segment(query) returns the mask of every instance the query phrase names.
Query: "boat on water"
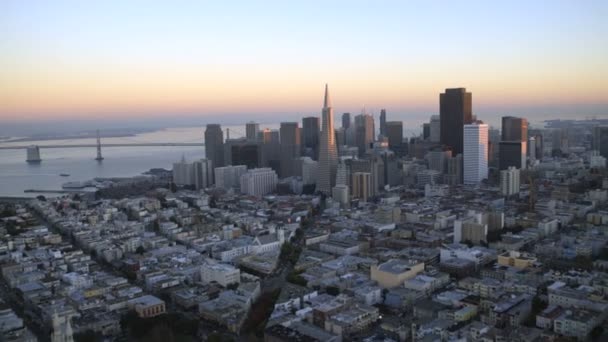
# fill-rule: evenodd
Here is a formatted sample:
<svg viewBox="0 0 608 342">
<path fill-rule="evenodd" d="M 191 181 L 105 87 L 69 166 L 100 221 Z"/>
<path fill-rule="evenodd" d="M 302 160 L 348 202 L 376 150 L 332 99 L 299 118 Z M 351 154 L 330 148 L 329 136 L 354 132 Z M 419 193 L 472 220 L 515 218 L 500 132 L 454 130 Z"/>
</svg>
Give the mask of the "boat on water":
<svg viewBox="0 0 608 342">
<path fill-rule="evenodd" d="M 86 185 L 81 182 L 68 182 L 63 184 L 62 185 L 62 189 L 81 189 L 85 187 Z"/>
<path fill-rule="evenodd" d="M 71 174 L 61 173 L 60 176 L 63 177 L 69 177 L 70 175 Z"/>
</svg>

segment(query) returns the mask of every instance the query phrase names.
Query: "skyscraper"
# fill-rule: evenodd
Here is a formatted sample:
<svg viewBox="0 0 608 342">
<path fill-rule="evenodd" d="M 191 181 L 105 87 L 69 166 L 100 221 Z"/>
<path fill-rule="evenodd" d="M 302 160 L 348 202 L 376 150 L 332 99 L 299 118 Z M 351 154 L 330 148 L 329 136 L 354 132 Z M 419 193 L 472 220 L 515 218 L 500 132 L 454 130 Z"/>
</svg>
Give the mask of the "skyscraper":
<svg viewBox="0 0 608 342">
<path fill-rule="evenodd" d="M 329 196 L 335 181 L 337 165 L 337 152 L 335 140 L 333 113 L 327 83 L 325 87 L 324 103 L 322 111 L 322 129 L 320 139 L 317 190 Z"/>
<path fill-rule="evenodd" d="M 232 166 L 219 167 L 214 169 L 215 179 L 215 184 L 217 188 L 227 189 L 225 190 L 237 188 L 240 186 L 240 176 L 247 172 L 247 167 L 244 165 L 238 165 Z"/>
<path fill-rule="evenodd" d="M 225 147 L 224 162 L 228 165 L 246 165 L 248 169 L 261 167 L 262 163 L 262 144 L 258 142 L 244 138 L 240 138 L 238 139 L 227 139 L 224 145 Z"/>
<path fill-rule="evenodd" d="M 499 144 L 499 170 L 505 170 L 510 167 L 514 167 L 518 169 L 526 169 L 526 150 L 527 142 L 517 141 L 501 141 Z"/>
<path fill-rule="evenodd" d="M 526 119 L 517 117 L 510 116 L 502 117 L 502 125 L 501 140 L 504 141 L 523 142 L 524 153 L 527 154 L 528 128 L 528 123 Z M 525 158 L 524 160 L 524 166 L 525 164 Z"/>
<path fill-rule="evenodd" d="M 283 178 L 297 175 L 297 171 L 295 166 L 294 159 L 300 157 L 301 146 L 300 131 L 299 126 L 297 122 L 282 122 L 280 125 L 280 177 Z"/>
<path fill-rule="evenodd" d="M 508 169 L 500 171 L 500 185 L 501 193 L 505 196 L 510 196 L 519 193 L 520 189 L 520 170 L 514 167 L 509 167 Z"/>
<path fill-rule="evenodd" d="M 389 149 L 393 151 L 398 156 L 403 156 L 405 152 L 403 146 L 403 123 L 400 121 L 390 121 L 385 123 L 385 131 L 384 135 L 388 138 Z"/>
<path fill-rule="evenodd" d="M 367 201 L 369 197 L 370 197 L 375 195 L 375 190 L 372 185 L 371 177 L 371 173 L 363 172 L 357 172 L 352 174 L 352 194 L 353 198 L 357 198 L 363 201 Z"/>
<path fill-rule="evenodd" d="M 248 171 L 240 176 L 240 189 L 241 193 L 253 196 L 260 197 L 272 192 L 276 189 L 278 179 L 275 171 L 269 168 L 255 168 Z"/>
<path fill-rule="evenodd" d="M 475 123 L 464 125 L 463 134 L 464 135 L 463 170 L 464 184 L 477 184 L 488 177 L 488 125 L 478 122 Z"/>
<path fill-rule="evenodd" d="M 608 126 L 596 126 L 593 130 L 593 149 L 598 151 L 602 157 L 608 158 Z"/>
<path fill-rule="evenodd" d="M 372 116 L 363 112 L 363 113 L 355 117 L 355 141 L 356 145 L 359 149 L 359 156 L 363 156 L 369 148 L 374 139 L 374 122 Z"/>
<path fill-rule="evenodd" d="M 320 119 L 317 117 L 304 117 L 302 120 L 302 143 L 305 154 L 315 160 L 318 160 L 319 144 L 320 123 Z"/>
<path fill-rule="evenodd" d="M 429 139 L 431 142 L 438 143 L 440 142 L 440 133 L 441 135 L 440 128 L 440 116 L 436 115 L 432 115 L 430 121 L 430 134 Z"/>
<path fill-rule="evenodd" d="M 246 137 L 248 141 L 255 141 L 258 139 L 259 125 L 258 123 L 252 122 L 248 122 L 246 125 Z"/>
<path fill-rule="evenodd" d="M 347 129 L 351 126 L 351 114 L 349 113 L 343 113 L 342 118 L 342 128 Z"/>
<path fill-rule="evenodd" d="M 224 166 L 224 147 L 223 132 L 221 126 L 218 124 L 207 124 L 206 129 L 204 134 L 205 140 L 205 148 L 206 158 L 212 161 L 213 167 L 220 167 Z"/>
<path fill-rule="evenodd" d="M 262 144 L 262 152 L 261 157 L 263 167 L 270 167 L 278 173 L 280 172 L 280 139 L 278 130 L 271 130 L 267 128 L 259 132 L 258 137 L 259 142 Z"/>
<path fill-rule="evenodd" d="M 464 88 L 454 88 L 452 89 L 446 89 L 444 93 L 440 94 L 440 140 L 441 144 L 451 147 L 454 156 L 463 152 L 463 141 L 464 125 L 472 123 L 472 94 Z"/>
<path fill-rule="evenodd" d="M 510 116 L 502 117 L 502 141 L 527 141 L 528 137 L 528 124 L 527 119 L 523 118 L 516 117 Z"/>
<path fill-rule="evenodd" d="M 387 136 L 387 128 L 386 113 L 386 109 L 381 109 L 380 116 L 380 134 L 384 136 Z"/>
</svg>

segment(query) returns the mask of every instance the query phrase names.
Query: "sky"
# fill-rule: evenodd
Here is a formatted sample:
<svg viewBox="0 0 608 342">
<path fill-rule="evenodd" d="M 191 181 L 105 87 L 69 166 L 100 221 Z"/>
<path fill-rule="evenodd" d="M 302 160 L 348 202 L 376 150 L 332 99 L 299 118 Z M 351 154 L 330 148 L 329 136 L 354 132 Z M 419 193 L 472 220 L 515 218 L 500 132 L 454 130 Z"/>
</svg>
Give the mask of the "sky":
<svg viewBox="0 0 608 342">
<path fill-rule="evenodd" d="M 427 117 L 438 112 L 439 93 L 449 87 L 465 87 L 473 93 L 473 112 L 479 117 L 494 120 L 503 115 L 528 116 L 532 118 L 581 118 L 608 114 L 608 1 L 352 1 L 91 1 L 1 0 L 0 5 L 0 122 L 36 123 L 71 120 L 149 120 L 244 121 L 253 118 L 273 123 L 297 116 L 320 115 L 324 83 L 329 83 L 335 112 L 360 112 L 363 107 L 376 114 L 383 107 L 396 118 Z"/>
</svg>

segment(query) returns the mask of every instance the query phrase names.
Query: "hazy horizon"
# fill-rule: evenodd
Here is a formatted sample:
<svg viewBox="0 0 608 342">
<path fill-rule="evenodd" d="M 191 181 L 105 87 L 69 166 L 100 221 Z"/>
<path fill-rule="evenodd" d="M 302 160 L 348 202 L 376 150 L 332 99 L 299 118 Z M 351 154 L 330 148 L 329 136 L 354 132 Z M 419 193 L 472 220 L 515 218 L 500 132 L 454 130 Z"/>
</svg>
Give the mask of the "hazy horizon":
<svg viewBox="0 0 608 342">
<path fill-rule="evenodd" d="M 28 2 L 7 0 L 0 4 L 0 40 L 4 43 L 0 60 L 0 123 L 19 122 L 27 123 L 79 120 L 164 120 L 175 117 L 186 120 L 244 122 L 250 119 L 272 122 L 282 121 L 284 117 L 320 115 L 323 85 L 329 82 L 335 113 L 358 113 L 365 105 L 371 113 L 385 108 L 399 117 L 430 115 L 438 112 L 438 94 L 446 88 L 465 87 L 473 94 L 473 109 L 478 118 L 492 122 L 501 115 L 512 115 L 572 119 L 608 114 L 608 45 L 604 42 L 608 32 L 608 1 L 555 1 L 490 3 L 481 1 L 450 3 L 385 2 L 378 4 L 363 1 L 287 3 L 281 2 L 219 4 L 185 1 L 178 4 L 158 2 L 80 2 L 76 1 Z"/>
</svg>

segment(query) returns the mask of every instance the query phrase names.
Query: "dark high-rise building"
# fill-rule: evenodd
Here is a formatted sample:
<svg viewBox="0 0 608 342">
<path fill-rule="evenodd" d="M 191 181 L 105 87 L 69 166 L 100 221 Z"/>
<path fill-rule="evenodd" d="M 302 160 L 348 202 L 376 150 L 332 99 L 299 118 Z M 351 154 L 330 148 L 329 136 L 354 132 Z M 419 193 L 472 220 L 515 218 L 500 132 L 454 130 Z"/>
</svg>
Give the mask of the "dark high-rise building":
<svg viewBox="0 0 608 342">
<path fill-rule="evenodd" d="M 359 156 L 363 156 L 370 147 L 372 142 L 374 141 L 374 123 L 373 118 L 371 115 L 363 113 L 355 117 L 355 143 L 359 150 Z"/>
<path fill-rule="evenodd" d="M 271 167 L 278 175 L 280 172 L 280 139 L 278 130 L 271 130 L 267 128 L 259 132 L 258 136 L 258 140 L 261 144 L 262 153 L 261 155 L 262 165 L 265 167 Z"/>
<path fill-rule="evenodd" d="M 246 125 L 246 136 L 247 140 L 252 141 L 256 141 L 258 137 L 259 129 L 259 124 L 254 122 L 248 122 Z"/>
<path fill-rule="evenodd" d="M 593 129 L 593 149 L 598 151 L 601 156 L 608 158 L 608 126 L 595 126 Z"/>
<path fill-rule="evenodd" d="M 381 109 L 380 116 L 380 134 L 384 136 L 387 136 L 387 129 L 386 124 L 387 126 L 386 115 L 386 109 Z"/>
<path fill-rule="evenodd" d="M 296 164 L 293 159 L 300 157 L 301 145 L 300 130 L 297 122 L 284 122 L 280 124 L 280 171 L 281 169 L 280 176 L 281 178 L 293 176 L 297 175 Z"/>
<path fill-rule="evenodd" d="M 423 137 L 422 135 L 423 140 L 430 140 L 431 130 L 431 124 L 429 123 L 424 123 L 423 126 Z"/>
<path fill-rule="evenodd" d="M 351 114 L 349 113 L 343 113 L 342 116 L 342 128 L 347 129 L 351 126 Z"/>
<path fill-rule="evenodd" d="M 499 170 L 505 170 L 511 166 L 515 167 L 519 169 L 526 169 L 526 150 L 527 142 L 517 141 L 501 141 L 499 144 Z"/>
<path fill-rule="evenodd" d="M 528 124 L 527 119 L 523 118 L 508 116 L 504 116 L 506 117 L 502 117 L 502 134 L 501 141 L 528 141 Z"/>
<path fill-rule="evenodd" d="M 205 150 L 206 158 L 212 161 L 214 167 L 220 167 L 225 166 L 224 161 L 224 147 L 223 132 L 220 124 L 207 124 L 206 129 L 204 133 L 205 141 Z"/>
<path fill-rule="evenodd" d="M 320 123 L 320 119 L 317 117 L 306 117 L 302 119 L 302 143 L 304 154 L 310 157 L 315 160 L 319 159 L 318 158 L 319 146 Z"/>
<path fill-rule="evenodd" d="M 397 156 L 404 156 L 403 141 L 403 123 L 400 121 L 390 121 L 385 123 L 385 135 L 388 139 L 389 149 L 393 151 Z"/>
<path fill-rule="evenodd" d="M 240 138 L 238 139 L 234 139 L 226 140 L 225 145 L 224 143 L 225 149 L 224 160 L 226 165 L 246 165 L 248 169 L 257 168 L 262 166 L 262 151 L 261 144 L 246 138 Z"/>
<path fill-rule="evenodd" d="M 453 88 L 451 89 L 446 89 L 444 93 L 440 94 L 440 140 L 441 144 L 451 147 L 454 155 L 463 153 L 464 125 L 471 124 L 473 120 L 472 113 L 472 94 L 464 88 Z"/>
</svg>

